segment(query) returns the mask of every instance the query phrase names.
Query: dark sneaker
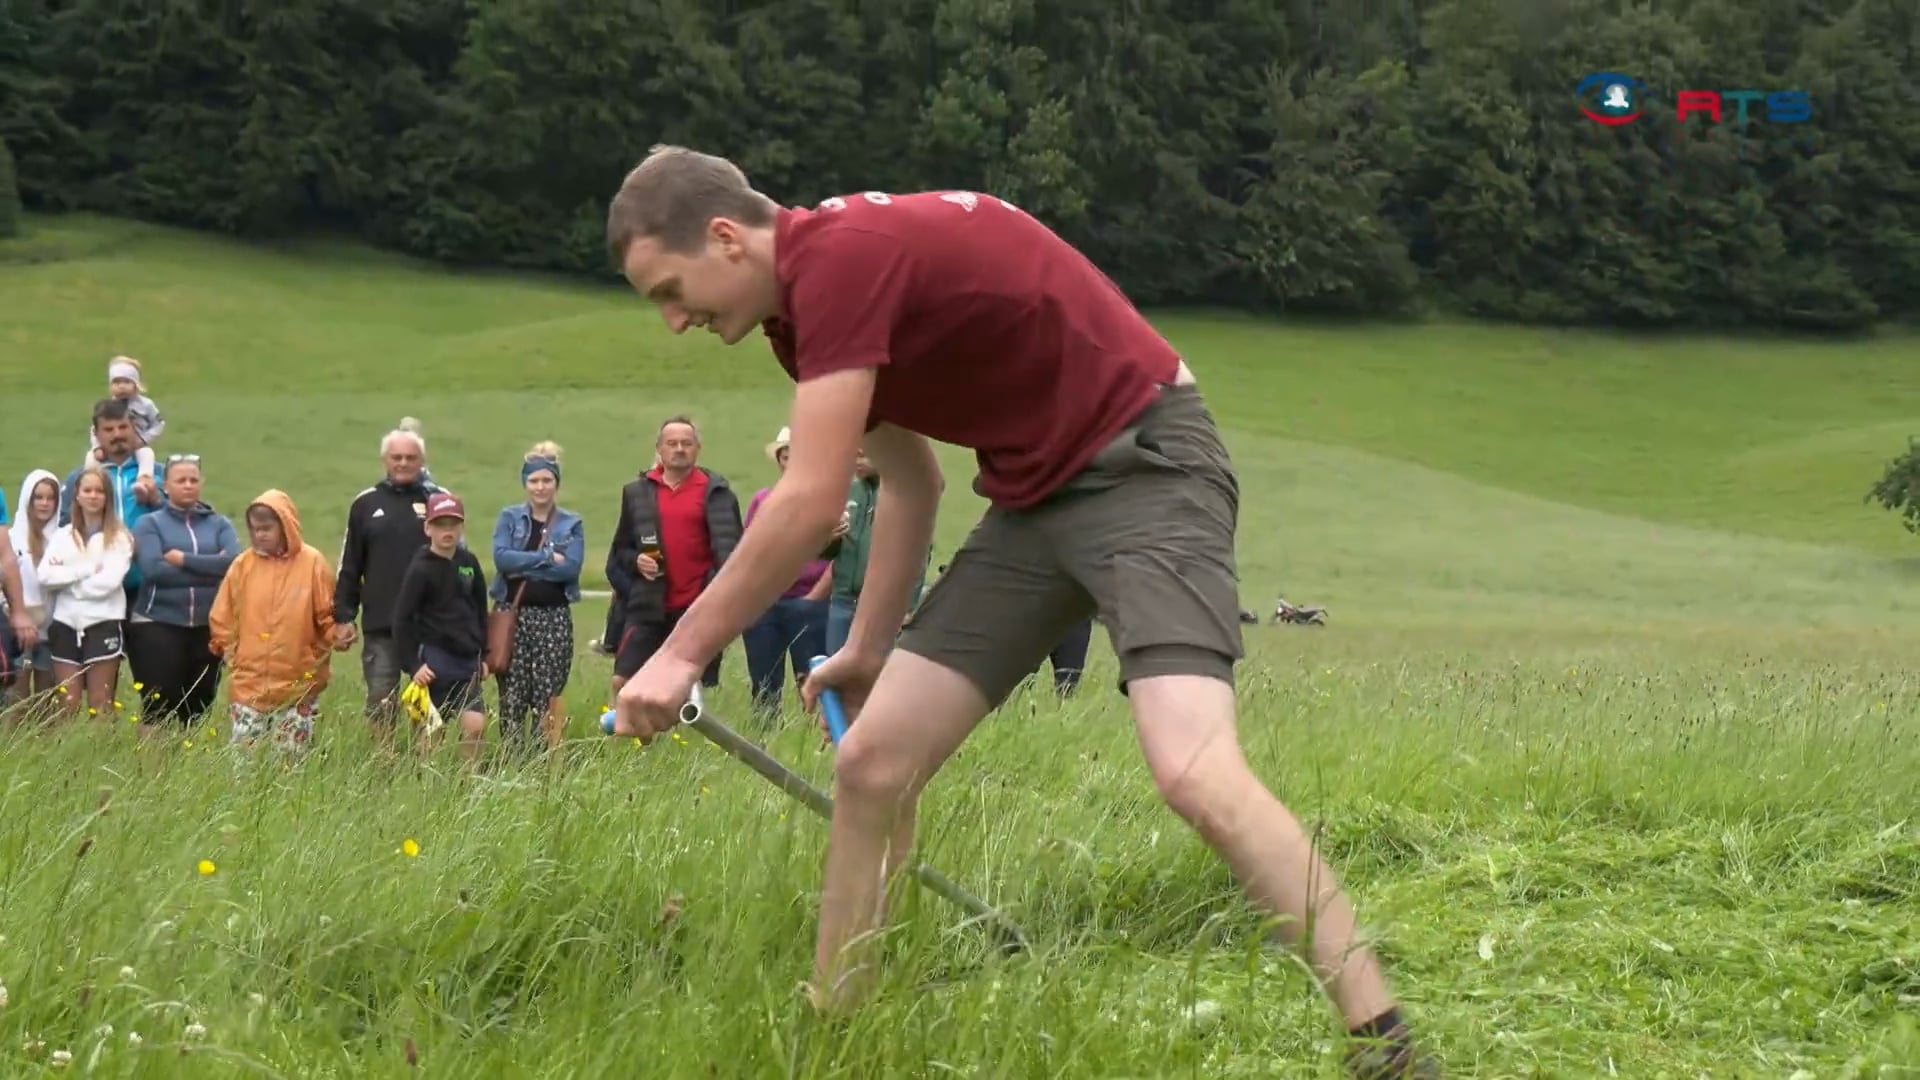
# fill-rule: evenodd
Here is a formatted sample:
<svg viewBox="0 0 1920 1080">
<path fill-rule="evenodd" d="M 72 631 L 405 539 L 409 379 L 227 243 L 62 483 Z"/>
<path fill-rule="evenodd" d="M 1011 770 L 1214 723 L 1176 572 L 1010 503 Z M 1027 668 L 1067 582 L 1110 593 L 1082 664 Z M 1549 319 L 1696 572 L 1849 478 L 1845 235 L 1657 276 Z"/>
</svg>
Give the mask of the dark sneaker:
<svg viewBox="0 0 1920 1080">
<path fill-rule="evenodd" d="M 1437 1064 L 1430 1059 L 1420 1055 L 1403 1027 L 1385 1039 L 1355 1039 L 1347 1055 L 1347 1070 L 1357 1080 L 1440 1080 L 1442 1075 Z"/>
</svg>

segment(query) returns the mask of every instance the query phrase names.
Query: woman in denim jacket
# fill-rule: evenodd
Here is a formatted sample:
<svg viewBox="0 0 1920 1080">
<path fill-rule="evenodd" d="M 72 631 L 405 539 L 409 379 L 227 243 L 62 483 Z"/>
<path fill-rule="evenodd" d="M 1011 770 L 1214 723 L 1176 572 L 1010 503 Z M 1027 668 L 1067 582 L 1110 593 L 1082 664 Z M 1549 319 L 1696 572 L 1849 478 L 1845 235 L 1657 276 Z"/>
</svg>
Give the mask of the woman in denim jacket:
<svg viewBox="0 0 1920 1080">
<path fill-rule="evenodd" d="M 524 749 L 531 740 L 531 715 L 541 714 L 541 732 L 548 747 L 558 746 L 564 727 L 563 695 L 570 678 L 574 649 L 571 605 L 580 599 L 579 581 L 585 550 L 582 518 L 558 506 L 556 499 L 561 473 L 559 445 L 541 441 L 524 456 L 520 474 L 528 499 L 500 511 L 492 536 L 493 584 L 489 594 L 497 610 L 518 605 L 508 667 L 499 677 L 499 716 L 503 742 Z"/>
</svg>

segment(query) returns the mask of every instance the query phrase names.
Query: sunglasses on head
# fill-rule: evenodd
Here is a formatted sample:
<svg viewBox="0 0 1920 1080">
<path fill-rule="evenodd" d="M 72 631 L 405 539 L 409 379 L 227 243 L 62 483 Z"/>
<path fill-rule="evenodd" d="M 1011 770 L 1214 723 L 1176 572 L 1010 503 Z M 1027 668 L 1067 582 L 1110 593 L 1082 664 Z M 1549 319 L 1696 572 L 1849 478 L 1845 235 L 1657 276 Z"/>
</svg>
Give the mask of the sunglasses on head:
<svg viewBox="0 0 1920 1080">
<path fill-rule="evenodd" d="M 168 456 L 165 460 L 165 464 L 182 463 L 199 463 L 201 459 L 200 455 L 196 454 L 174 454 Z"/>
</svg>

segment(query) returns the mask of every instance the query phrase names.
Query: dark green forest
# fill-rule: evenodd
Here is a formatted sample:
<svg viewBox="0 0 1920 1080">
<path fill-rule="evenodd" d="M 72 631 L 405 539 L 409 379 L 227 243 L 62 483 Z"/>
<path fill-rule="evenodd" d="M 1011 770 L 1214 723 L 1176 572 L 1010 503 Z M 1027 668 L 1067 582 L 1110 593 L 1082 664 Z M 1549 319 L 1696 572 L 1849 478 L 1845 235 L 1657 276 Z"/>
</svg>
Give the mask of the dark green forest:
<svg viewBox="0 0 1920 1080">
<path fill-rule="evenodd" d="M 1436 309 L 1531 322 L 1854 329 L 1920 314 L 1920 5 L 1912 0 L 788 0 L 0 0 L 0 126 L 27 209 L 83 209 L 260 237 L 324 228 L 439 261 L 606 275 L 604 207 L 625 171 L 658 140 L 732 156 L 763 191 L 790 205 L 857 190 L 980 189 L 1014 200 L 1084 248 L 1139 302 L 1378 317 Z M 1671 93 L 1688 88 L 1807 91 L 1813 114 L 1807 123 L 1675 121 Z M 1608 128 L 1583 117 L 1574 84 L 1595 69 L 1630 74 L 1650 88 L 1641 120 Z"/>
</svg>

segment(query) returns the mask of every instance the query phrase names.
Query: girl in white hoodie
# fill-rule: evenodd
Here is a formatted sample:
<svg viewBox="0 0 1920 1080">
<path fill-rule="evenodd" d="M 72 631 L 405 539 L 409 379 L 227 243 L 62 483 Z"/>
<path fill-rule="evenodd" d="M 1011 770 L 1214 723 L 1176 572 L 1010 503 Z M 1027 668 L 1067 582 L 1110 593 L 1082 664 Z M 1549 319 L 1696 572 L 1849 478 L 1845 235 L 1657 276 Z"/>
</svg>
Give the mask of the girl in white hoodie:
<svg viewBox="0 0 1920 1080">
<path fill-rule="evenodd" d="M 127 599 L 123 584 L 134 554 L 131 536 L 121 521 L 110 484 L 97 463 L 86 466 L 75 481 L 69 526 L 56 531 L 37 570 L 39 584 L 47 595 L 51 621 L 49 636 L 55 678 L 71 713 L 78 713 L 84 702 L 90 716 L 110 716 L 119 672 Z"/>
<path fill-rule="evenodd" d="M 52 690 L 54 684 L 48 635 L 51 617 L 44 592 L 39 582 L 37 569 L 57 528 L 60 480 L 51 471 L 36 469 L 27 475 L 19 490 L 18 509 L 7 533 L 21 573 L 23 606 L 40 631 L 40 641 L 23 656 L 19 680 L 15 685 L 16 701 Z"/>
</svg>

